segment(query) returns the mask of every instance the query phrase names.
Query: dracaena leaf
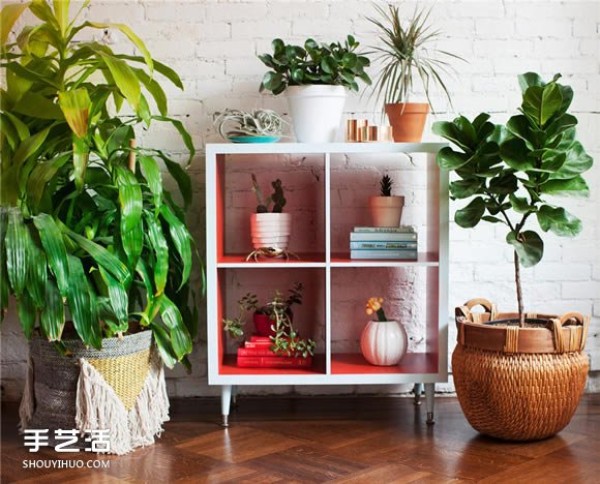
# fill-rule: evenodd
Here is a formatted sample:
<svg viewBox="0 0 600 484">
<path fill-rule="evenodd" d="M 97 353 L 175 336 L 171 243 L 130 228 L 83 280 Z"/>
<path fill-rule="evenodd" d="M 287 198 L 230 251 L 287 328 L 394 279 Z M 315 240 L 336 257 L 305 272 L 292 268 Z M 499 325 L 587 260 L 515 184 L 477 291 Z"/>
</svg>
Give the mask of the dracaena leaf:
<svg viewBox="0 0 600 484">
<path fill-rule="evenodd" d="M 69 126 L 77 137 L 82 138 L 86 136 L 88 131 L 89 118 L 89 114 L 91 106 L 91 101 L 87 89 L 83 88 L 73 90 L 58 92 L 58 98 L 60 107 Z"/>
<path fill-rule="evenodd" d="M 60 340 L 64 326 L 65 321 L 64 310 L 64 303 L 54 281 L 50 280 L 46 283 L 45 292 L 45 304 L 40 315 L 40 324 L 43 332 L 49 341 L 56 341 Z"/>
<path fill-rule="evenodd" d="M 129 65 L 122 60 L 110 55 L 105 54 L 101 54 L 101 56 L 109 70 L 115 82 L 119 89 L 133 109 L 137 112 L 139 108 L 141 93 L 140 83 L 137 77 Z"/>
<path fill-rule="evenodd" d="M 160 211 L 161 216 L 168 225 L 172 242 L 183 266 L 181 280 L 179 287 L 181 288 L 188 280 L 191 272 L 192 264 L 192 243 L 191 236 L 184 223 L 179 220 L 167 205 L 162 205 Z"/>
<path fill-rule="evenodd" d="M 0 11 L 0 45 L 4 48 L 10 33 L 15 23 L 26 9 L 29 7 L 29 2 L 19 4 L 13 3 L 4 5 Z"/>
<path fill-rule="evenodd" d="M 48 264 L 52 271 L 57 281 L 58 287 L 62 296 L 66 298 L 69 293 L 69 269 L 67 259 L 67 253 L 62 234 L 58 226 L 52 217 L 48 214 L 41 213 L 32 218 L 38 231 L 42 245 L 47 256 Z"/>
<path fill-rule="evenodd" d="M 98 349 L 101 348 L 102 340 L 100 322 L 97 315 L 96 296 L 92 289 L 86 276 L 84 268 L 80 259 L 73 256 L 68 256 L 69 288 L 67 297 L 69 308 L 73 321 L 77 333 L 84 343 Z"/>
<path fill-rule="evenodd" d="M 28 249 L 32 241 L 28 230 L 24 223 L 21 212 L 17 209 L 11 209 L 8 213 L 8 223 L 4 241 L 6 253 L 6 267 L 9 280 L 14 294 L 18 297 L 22 294 L 26 284 L 28 261 Z"/>
<path fill-rule="evenodd" d="M 163 293 L 167 282 L 169 267 L 169 248 L 166 240 L 163 234 L 162 228 L 158 220 L 151 214 L 147 213 L 144 220 L 146 229 L 146 233 L 154 254 L 154 281 L 156 288 L 156 294 L 157 296 Z"/>
<path fill-rule="evenodd" d="M 116 173 L 116 181 L 119 191 L 119 200 L 121 212 L 120 229 L 120 234 L 124 250 L 128 258 L 131 267 L 135 267 L 142 251 L 143 245 L 142 219 L 143 201 L 141 188 L 134 175 L 128 170 L 118 165 L 115 169 Z"/>
</svg>

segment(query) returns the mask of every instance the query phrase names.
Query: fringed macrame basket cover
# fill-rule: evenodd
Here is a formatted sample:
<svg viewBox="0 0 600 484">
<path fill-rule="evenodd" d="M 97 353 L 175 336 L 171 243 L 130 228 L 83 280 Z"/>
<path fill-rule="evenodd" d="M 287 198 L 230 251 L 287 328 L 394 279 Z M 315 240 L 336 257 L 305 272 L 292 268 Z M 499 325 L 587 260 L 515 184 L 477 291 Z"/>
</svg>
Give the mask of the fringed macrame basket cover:
<svg viewBox="0 0 600 484">
<path fill-rule="evenodd" d="M 160 436 L 163 423 L 169 420 L 169 405 L 162 362 L 152 343 L 152 331 L 144 331 L 124 337 L 104 339 L 102 350 L 86 348 L 80 340 L 62 341 L 72 355 L 62 357 L 52 345 L 40 337 L 34 337 L 30 343 L 29 369 L 20 410 L 20 429 L 76 429 L 83 433 L 90 430 L 107 429 L 110 440 L 110 452 L 120 455 L 131 451 L 137 447 L 153 444 L 156 436 Z"/>
<path fill-rule="evenodd" d="M 567 313 L 561 317 L 541 314 L 526 314 L 527 318 L 548 320 L 550 329 L 512 326 L 491 326 L 490 322 L 506 319 L 518 321 L 518 313 L 498 313 L 494 304 L 484 299 L 475 299 L 456 309 L 456 322 L 458 330 L 458 341 L 452 357 L 452 371 L 458 399 L 468 421 L 477 431 L 500 439 L 521 441 L 538 440 L 554 435 L 567 425 L 575 412 L 584 389 L 589 368 L 588 356 L 583 352 L 590 319 L 578 313 Z M 471 312 L 472 307 L 482 305 L 486 312 Z"/>
</svg>

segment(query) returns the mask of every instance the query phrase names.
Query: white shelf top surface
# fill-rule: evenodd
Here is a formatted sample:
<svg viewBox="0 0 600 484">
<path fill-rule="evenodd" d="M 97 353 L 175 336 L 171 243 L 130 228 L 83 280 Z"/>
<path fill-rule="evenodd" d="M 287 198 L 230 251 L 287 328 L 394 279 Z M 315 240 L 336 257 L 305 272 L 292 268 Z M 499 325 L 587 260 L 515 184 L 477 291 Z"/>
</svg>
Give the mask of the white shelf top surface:
<svg viewBox="0 0 600 484">
<path fill-rule="evenodd" d="M 206 144 L 206 152 L 217 154 L 259 154 L 276 153 L 285 154 L 338 153 L 348 154 L 353 153 L 435 153 L 448 144 L 432 142 L 424 143 L 396 143 L 388 142 L 366 143 L 351 143 L 335 142 L 333 143 L 211 143 Z"/>
</svg>

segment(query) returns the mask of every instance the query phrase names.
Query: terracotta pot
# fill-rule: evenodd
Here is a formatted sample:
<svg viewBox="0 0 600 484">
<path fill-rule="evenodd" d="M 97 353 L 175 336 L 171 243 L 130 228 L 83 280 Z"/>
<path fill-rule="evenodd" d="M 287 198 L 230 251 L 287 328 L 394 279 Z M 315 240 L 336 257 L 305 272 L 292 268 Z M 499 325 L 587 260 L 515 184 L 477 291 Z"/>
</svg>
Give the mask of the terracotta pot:
<svg viewBox="0 0 600 484">
<path fill-rule="evenodd" d="M 372 222 L 375 227 L 398 227 L 400 224 L 402 212 L 404 204 L 404 196 L 374 196 L 369 198 L 369 206 L 371 214 Z"/>
<path fill-rule="evenodd" d="M 526 315 L 528 325 L 524 328 L 518 327 L 518 313 L 498 313 L 494 304 L 484 299 L 474 299 L 455 309 L 458 334 L 458 342 L 452 356 L 452 371 L 458 399 L 465 416 L 475 430 L 500 439 L 520 441 L 538 440 L 554 435 L 566 426 L 575 412 L 584 389 L 589 368 L 588 355 L 583 351 L 590 320 L 578 313 L 567 313 L 562 316 L 535 314 Z M 485 312 L 472 312 L 473 307 L 482 305 Z"/>
<path fill-rule="evenodd" d="M 385 111 L 388 117 L 390 124 L 393 128 L 393 137 L 395 142 L 419 142 L 421 141 L 427 115 L 429 111 L 429 104 L 425 103 L 400 103 L 396 104 L 385 104 Z"/>
<path fill-rule="evenodd" d="M 390 366 L 398 364 L 401 359 L 407 351 L 408 339 L 405 329 L 399 322 L 391 320 L 386 322 L 374 321 L 370 321 L 364 329 L 361 335 L 360 344 L 361 351 L 364 357 L 369 363 L 379 366 Z"/>
</svg>

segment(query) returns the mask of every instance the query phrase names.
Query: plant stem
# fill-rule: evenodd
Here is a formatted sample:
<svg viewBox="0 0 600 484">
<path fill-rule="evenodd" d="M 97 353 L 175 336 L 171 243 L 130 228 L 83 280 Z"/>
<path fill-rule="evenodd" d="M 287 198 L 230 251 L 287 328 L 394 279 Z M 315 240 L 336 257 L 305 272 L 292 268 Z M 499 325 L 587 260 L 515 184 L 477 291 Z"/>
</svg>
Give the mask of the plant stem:
<svg viewBox="0 0 600 484">
<path fill-rule="evenodd" d="M 524 328 L 525 322 L 525 316 L 523 308 L 522 295 L 522 291 L 520 273 L 520 265 L 518 255 L 516 251 L 513 252 L 514 257 L 515 277 L 517 297 L 518 308 L 519 318 L 519 326 Z"/>
</svg>

